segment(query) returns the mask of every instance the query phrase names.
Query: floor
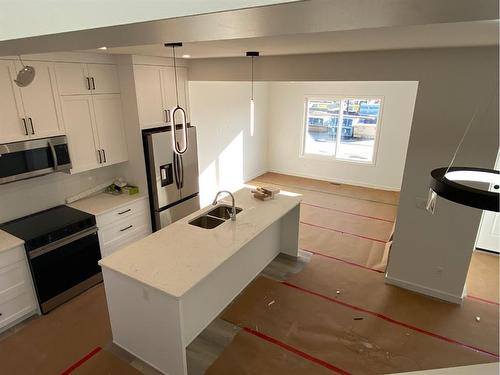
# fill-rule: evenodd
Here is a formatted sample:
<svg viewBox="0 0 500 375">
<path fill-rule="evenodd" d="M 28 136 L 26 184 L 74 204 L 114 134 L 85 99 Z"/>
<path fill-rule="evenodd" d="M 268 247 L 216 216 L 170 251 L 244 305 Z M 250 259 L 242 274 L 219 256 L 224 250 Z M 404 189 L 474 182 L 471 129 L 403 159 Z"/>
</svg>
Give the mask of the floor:
<svg viewBox="0 0 500 375">
<path fill-rule="evenodd" d="M 292 194 L 302 194 L 300 242 L 300 256 L 297 260 L 284 256 L 277 257 L 263 272 L 188 348 L 189 375 L 208 374 L 338 373 L 382 373 L 498 361 L 498 279 L 499 269 L 497 256 L 475 251 L 467 283 L 469 296 L 461 307 L 431 299 L 383 284 L 383 275 L 388 253 L 387 242 L 391 235 L 397 211 L 398 197 L 396 193 L 268 173 L 252 181 L 250 185 L 273 185 Z M 103 286 L 98 285 L 45 316 L 32 318 L 0 335 L 0 372 L 11 374 L 54 374 L 61 373 L 98 348 L 102 348 L 73 373 L 104 373 L 108 374 L 129 373 L 158 374 L 155 370 L 113 345 Z"/>
</svg>

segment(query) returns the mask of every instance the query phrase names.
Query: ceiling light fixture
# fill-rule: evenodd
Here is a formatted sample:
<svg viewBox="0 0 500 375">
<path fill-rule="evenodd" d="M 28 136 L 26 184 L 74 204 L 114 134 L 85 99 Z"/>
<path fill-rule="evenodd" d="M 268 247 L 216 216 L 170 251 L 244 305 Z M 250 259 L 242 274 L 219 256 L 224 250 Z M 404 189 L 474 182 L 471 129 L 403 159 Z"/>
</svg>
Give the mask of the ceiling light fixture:
<svg viewBox="0 0 500 375">
<path fill-rule="evenodd" d="M 184 54 L 183 56 L 182 54 L 182 58 L 189 58 L 192 56 L 188 54 Z"/>
<path fill-rule="evenodd" d="M 175 153 L 179 155 L 183 154 L 187 151 L 188 147 L 188 138 L 187 129 L 186 114 L 184 109 L 180 106 L 179 101 L 178 85 L 177 72 L 176 62 L 175 47 L 182 47 L 182 42 L 176 42 L 174 43 L 165 43 L 165 47 L 171 47 L 172 49 L 174 69 L 175 84 L 176 100 L 176 106 L 171 109 L 171 122 L 172 142 L 172 146 Z M 183 141 L 183 145 L 182 148 L 176 138 L 176 131 L 175 116 L 176 112 L 180 112 L 182 121 L 181 128 L 184 140 Z"/>
<path fill-rule="evenodd" d="M 430 213 L 434 213 L 437 197 L 440 196 L 446 199 L 469 207 L 496 212 L 500 212 L 499 200 L 500 186 L 500 172 L 497 170 L 484 168 L 468 167 L 451 167 L 461 146 L 473 123 L 479 110 L 479 102 L 471 118 L 448 166 L 435 169 L 431 171 L 431 177 L 430 188 L 426 208 Z M 492 100 L 496 95 L 492 95 L 492 98 L 488 104 L 487 107 L 491 104 Z"/>
<path fill-rule="evenodd" d="M 254 93 L 254 57 L 257 57 L 261 54 L 257 51 L 246 51 L 246 56 L 251 58 L 251 89 L 250 110 L 250 132 L 251 136 L 253 136 L 255 129 L 255 114 Z"/>
<path fill-rule="evenodd" d="M 97 48 L 100 50 L 107 50 L 107 47 L 106 46 L 102 46 L 102 47 Z"/>
<path fill-rule="evenodd" d="M 18 71 L 16 78 L 14 81 L 19 87 L 25 87 L 29 85 L 34 79 L 35 77 L 35 72 L 36 74 L 34 67 L 27 65 L 24 64 L 22 60 L 20 55 L 18 55 L 19 59 L 20 62 L 23 67 L 22 69 Z"/>
</svg>

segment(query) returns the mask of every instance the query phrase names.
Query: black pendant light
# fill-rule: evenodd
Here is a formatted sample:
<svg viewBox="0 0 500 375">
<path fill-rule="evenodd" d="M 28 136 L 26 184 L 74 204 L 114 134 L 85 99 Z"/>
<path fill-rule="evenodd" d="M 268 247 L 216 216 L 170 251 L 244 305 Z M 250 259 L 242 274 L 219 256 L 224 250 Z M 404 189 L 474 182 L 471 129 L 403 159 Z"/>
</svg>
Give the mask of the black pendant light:
<svg viewBox="0 0 500 375">
<path fill-rule="evenodd" d="M 438 196 L 446 199 L 469 207 L 496 212 L 500 212 L 499 202 L 500 184 L 500 171 L 491 169 L 471 167 L 452 167 L 455 158 L 478 112 L 479 106 L 478 105 L 457 147 L 450 163 L 448 167 L 443 167 L 432 170 L 431 175 L 430 188 L 426 208 L 430 213 L 434 213 L 437 197 Z"/>
<path fill-rule="evenodd" d="M 251 89 L 250 110 L 250 135 L 253 136 L 255 128 L 255 114 L 254 93 L 254 58 L 259 56 L 261 54 L 257 51 L 248 51 L 247 53 L 246 51 L 246 56 L 251 58 Z"/>
<path fill-rule="evenodd" d="M 182 42 L 176 42 L 174 43 L 165 43 L 165 47 L 171 47 L 172 49 L 174 69 L 175 84 L 176 100 L 176 105 L 171 110 L 172 141 L 172 145 L 173 149 L 176 154 L 181 155 L 187 151 L 188 147 L 188 137 L 187 130 L 186 113 L 184 109 L 180 106 L 179 101 L 178 85 L 177 72 L 176 62 L 175 47 L 182 47 Z M 181 128 L 183 136 L 182 148 L 176 138 L 176 131 L 175 116 L 176 112 L 180 112 L 182 121 Z"/>
</svg>

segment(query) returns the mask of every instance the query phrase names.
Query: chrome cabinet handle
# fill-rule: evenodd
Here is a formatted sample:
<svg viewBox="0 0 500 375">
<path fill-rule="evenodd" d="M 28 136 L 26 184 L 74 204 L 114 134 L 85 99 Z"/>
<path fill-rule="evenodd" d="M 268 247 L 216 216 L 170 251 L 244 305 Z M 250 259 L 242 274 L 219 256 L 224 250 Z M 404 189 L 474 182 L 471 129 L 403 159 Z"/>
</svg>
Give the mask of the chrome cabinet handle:
<svg viewBox="0 0 500 375">
<path fill-rule="evenodd" d="M 27 127 L 26 119 L 24 118 L 23 117 L 22 121 L 25 131 L 25 135 L 27 136 L 29 135 Z"/>
<path fill-rule="evenodd" d="M 91 90 L 91 88 L 90 77 L 85 77 L 87 82 L 87 89 L 90 90 Z"/>
<path fill-rule="evenodd" d="M 28 119 L 30 124 L 31 129 L 33 136 L 35 133 L 32 119 L 30 116 Z"/>
<path fill-rule="evenodd" d="M 99 158 L 99 163 L 102 164 L 102 161 L 101 150 L 97 150 Z"/>
<path fill-rule="evenodd" d="M 94 77 L 91 77 L 92 85 L 92 89 L 95 90 L 96 88 Z"/>
<path fill-rule="evenodd" d="M 103 162 L 106 163 L 107 161 L 105 151 L 106 150 L 102 149 L 103 157 Z"/>
<path fill-rule="evenodd" d="M 186 114 L 184 109 L 179 106 L 173 108 L 171 115 L 172 117 L 172 145 L 173 149 L 176 154 L 181 155 L 187 151 L 188 147 L 188 138 L 187 129 Z M 182 132 L 184 140 L 182 149 L 177 141 L 176 135 L 175 114 L 178 111 L 180 111 L 182 119 Z"/>
<path fill-rule="evenodd" d="M 122 229 L 120 229 L 120 233 L 121 232 L 125 231 L 133 227 L 133 225 L 130 225 Z"/>
<path fill-rule="evenodd" d="M 121 215 L 131 211 L 130 207 L 129 209 L 127 209 L 121 212 L 118 212 L 118 215 Z"/>
</svg>

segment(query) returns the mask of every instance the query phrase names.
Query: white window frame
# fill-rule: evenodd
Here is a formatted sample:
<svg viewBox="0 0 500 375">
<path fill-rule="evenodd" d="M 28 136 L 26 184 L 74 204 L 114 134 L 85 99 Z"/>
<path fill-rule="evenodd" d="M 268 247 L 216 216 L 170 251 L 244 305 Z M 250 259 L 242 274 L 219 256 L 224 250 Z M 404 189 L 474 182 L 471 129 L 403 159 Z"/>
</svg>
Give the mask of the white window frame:
<svg viewBox="0 0 500 375">
<path fill-rule="evenodd" d="M 330 160 L 346 163 L 352 163 L 358 165 L 375 166 L 377 159 L 379 141 L 382 124 L 383 114 L 385 99 L 384 95 L 367 95 L 357 94 L 355 95 L 308 95 L 304 97 L 304 109 L 303 113 L 301 147 L 299 154 L 299 158 L 322 160 Z M 380 108 L 377 121 L 377 126 L 375 136 L 375 141 L 373 147 L 373 155 L 371 161 L 356 160 L 337 157 L 337 152 L 341 136 L 341 127 L 343 123 L 343 117 L 342 108 L 339 114 L 339 117 L 335 150 L 334 155 L 322 155 L 305 152 L 308 112 L 308 104 L 309 100 L 336 100 L 361 99 L 380 100 Z"/>
</svg>

